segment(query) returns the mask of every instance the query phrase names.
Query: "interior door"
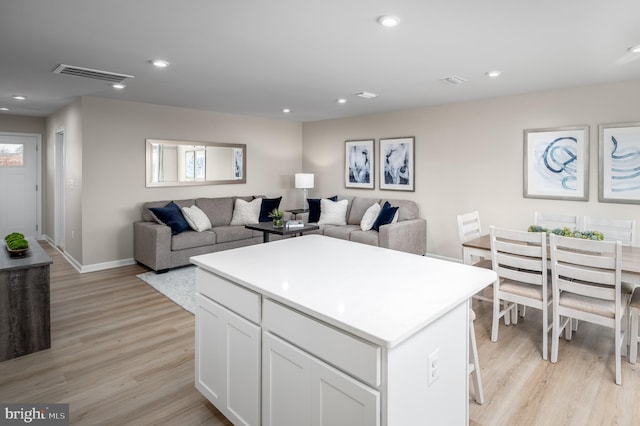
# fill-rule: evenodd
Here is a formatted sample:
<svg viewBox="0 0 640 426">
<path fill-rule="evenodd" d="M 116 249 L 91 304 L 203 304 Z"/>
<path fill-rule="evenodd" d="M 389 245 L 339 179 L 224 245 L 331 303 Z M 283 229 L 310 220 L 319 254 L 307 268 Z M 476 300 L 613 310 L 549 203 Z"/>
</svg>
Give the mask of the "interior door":
<svg viewBox="0 0 640 426">
<path fill-rule="evenodd" d="M 8 233 L 19 232 L 27 236 L 38 237 L 38 206 L 37 199 L 38 195 L 37 180 L 38 167 L 37 158 L 39 139 L 36 135 L 8 134 L 0 134 L 0 238 L 4 238 Z"/>
</svg>

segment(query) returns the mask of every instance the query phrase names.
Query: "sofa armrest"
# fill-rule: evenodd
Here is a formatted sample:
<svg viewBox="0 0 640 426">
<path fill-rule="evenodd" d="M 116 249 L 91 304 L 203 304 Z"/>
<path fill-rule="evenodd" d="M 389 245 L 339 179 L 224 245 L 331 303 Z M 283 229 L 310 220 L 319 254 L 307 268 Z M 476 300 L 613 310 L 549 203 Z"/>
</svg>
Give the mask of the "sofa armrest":
<svg viewBox="0 0 640 426">
<path fill-rule="evenodd" d="M 413 219 L 380 226 L 379 231 L 379 245 L 386 248 L 422 255 L 426 255 L 426 220 L 422 219 Z"/>
<path fill-rule="evenodd" d="M 134 256 L 135 260 L 151 268 L 156 271 L 167 269 L 171 267 L 171 231 L 170 227 L 154 222 L 142 221 L 138 221 L 134 223 Z"/>
</svg>

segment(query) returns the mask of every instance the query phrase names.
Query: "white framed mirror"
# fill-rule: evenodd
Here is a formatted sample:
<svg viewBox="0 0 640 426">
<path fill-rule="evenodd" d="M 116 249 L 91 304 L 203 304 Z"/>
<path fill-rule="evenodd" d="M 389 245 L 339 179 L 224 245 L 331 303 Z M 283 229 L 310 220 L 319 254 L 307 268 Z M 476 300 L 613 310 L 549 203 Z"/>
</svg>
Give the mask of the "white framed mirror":
<svg viewBox="0 0 640 426">
<path fill-rule="evenodd" d="M 192 186 L 197 185 L 226 184 L 237 184 L 246 183 L 246 144 L 239 144 L 151 139 L 146 139 L 146 187 Z"/>
</svg>

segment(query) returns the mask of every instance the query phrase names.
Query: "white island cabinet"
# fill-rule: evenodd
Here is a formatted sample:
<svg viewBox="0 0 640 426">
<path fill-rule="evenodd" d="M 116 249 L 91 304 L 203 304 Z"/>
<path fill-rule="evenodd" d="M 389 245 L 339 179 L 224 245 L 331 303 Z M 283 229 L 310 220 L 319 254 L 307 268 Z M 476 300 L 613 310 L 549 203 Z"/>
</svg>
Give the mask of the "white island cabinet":
<svg viewBox="0 0 640 426">
<path fill-rule="evenodd" d="M 235 425 L 296 426 L 310 425 L 339 426 L 373 425 L 394 426 L 435 424 L 468 424 L 468 354 L 469 298 L 497 278 L 493 271 L 317 235 L 309 235 L 269 243 L 192 257 L 191 261 L 198 266 L 196 274 L 196 387 Z"/>
</svg>

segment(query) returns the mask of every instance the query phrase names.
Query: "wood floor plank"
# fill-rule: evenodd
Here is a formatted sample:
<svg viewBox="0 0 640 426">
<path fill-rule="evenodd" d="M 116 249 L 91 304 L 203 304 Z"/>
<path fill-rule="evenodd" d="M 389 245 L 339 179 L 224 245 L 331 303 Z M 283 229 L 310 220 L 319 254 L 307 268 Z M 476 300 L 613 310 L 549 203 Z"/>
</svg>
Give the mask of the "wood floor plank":
<svg viewBox="0 0 640 426">
<path fill-rule="evenodd" d="M 45 244 L 45 249 L 54 262 L 51 268 L 51 317 L 52 345 L 50 349 L 0 363 L 0 402 L 70 403 L 71 423 L 75 425 L 231 425 L 194 387 L 194 317 L 146 284 L 136 278 L 136 274 L 147 271 L 145 267 L 135 265 L 80 275 L 55 249 Z M 541 315 L 536 310 L 528 309 L 526 317 L 516 325 L 500 327 L 498 342 L 491 343 L 491 304 L 474 300 L 475 326 L 486 403 L 480 407 L 470 395 L 470 425 L 475 426 L 512 425 L 640 425 L 640 364 L 632 366 L 623 357 L 623 386 L 614 385 L 613 336 L 609 329 L 582 322 L 571 341 L 560 340 L 558 364 L 542 360 Z"/>
</svg>

